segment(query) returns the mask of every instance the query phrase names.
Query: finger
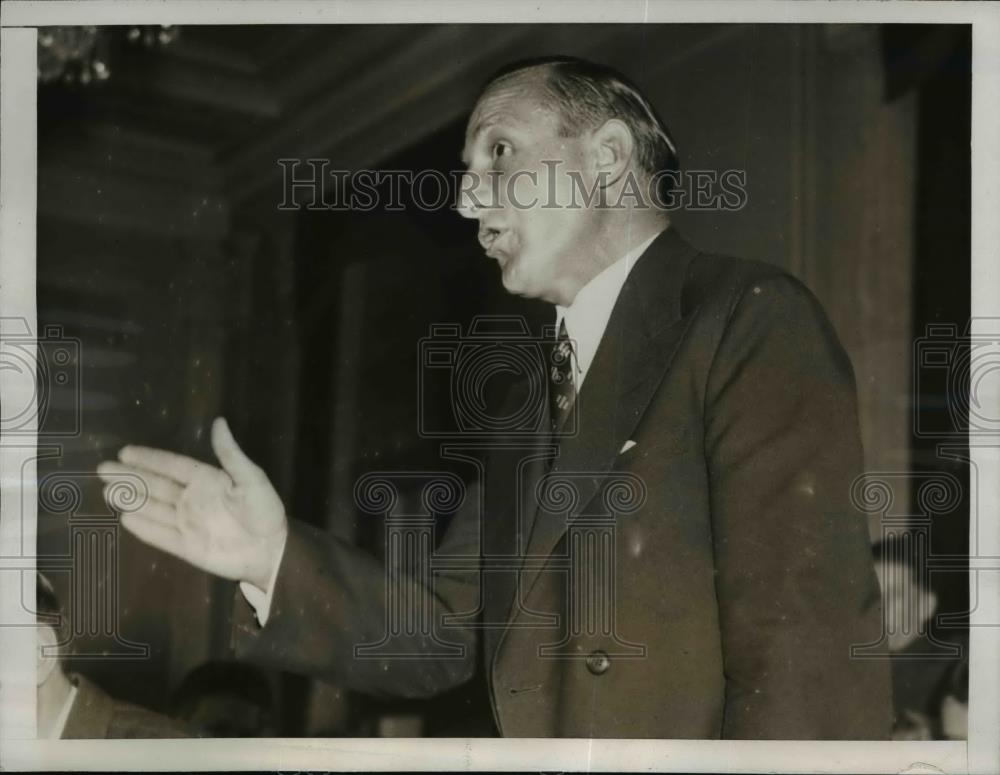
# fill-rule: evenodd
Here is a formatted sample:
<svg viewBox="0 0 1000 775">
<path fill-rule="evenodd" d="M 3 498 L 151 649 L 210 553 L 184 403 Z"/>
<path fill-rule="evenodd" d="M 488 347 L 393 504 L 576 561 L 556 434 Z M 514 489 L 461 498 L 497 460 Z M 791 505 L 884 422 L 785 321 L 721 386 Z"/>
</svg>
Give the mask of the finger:
<svg viewBox="0 0 1000 775">
<path fill-rule="evenodd" d="M 132 482 L 127 488 L 120 479 L 104 485 L 104 489 L 101 493 L 111 510 L 124 514 L 134 514 L 150 504 L 155 504 L 156 508 L 168 509 L 172 515 L 176 510 L 174 504 L 161 501 L 151 497 L 145 489 L 137 489 Z"/>
<path fill-rule="evenodd" d="M 105 461 L 98 465 L 97 472 L 104 481 L 110 484 L 119 483 L 133 483 L 137 480 L 141 481 L 144 485 L 149 496 L 166 503 L 177 503 L 184 489 L 174 481 L 154 473 L 113 461 Z"/>
<path fill-rule="evenodd" d="M 121 512 L 123 517 L 127 515 L 149 519 L 165 526 L 169 526 L 179 528 L 177 512 L 173 506 L 154 500 L 147 500 L 144 504 L 137 508 Z"/>
<path fill-rule="evenodd" d="M 261 469 L 243 453 L 232 435 L 227 422 L 221 416 L 213 422 L 211 434 L 212 447 L 221 464 L 236 484 L 249 484 L 259 480 L 262 475 Z"/>
<path fill-rule="evenodd" d="M 123 463 L 160 475 L 186 485 L 192 480 L 197 472 L 204 464 L 192 458 L 163 450 L 139 446 L 128 445 L 119 452 L 119 460 Z"/>
<path fill-rule="evenodd" d="M 122 519 L 138 519 L 157 524 L 164 528 L 168 528 L 180 532 L 175 513 L 168 515 L 164 512 L 158 514 L 156 511 L 144 509 L 122 515 Z"/>
<path fill-rule="evenodd" d="M 183 544 L 180 533 L 176 528 L 164 525 L 154 520 L 144 518 L 129 514 L 122 517 L 121 522 L 123 527 L 143 542 L 168 553 L 186 559 L 182 555 Z"/>
</svg>

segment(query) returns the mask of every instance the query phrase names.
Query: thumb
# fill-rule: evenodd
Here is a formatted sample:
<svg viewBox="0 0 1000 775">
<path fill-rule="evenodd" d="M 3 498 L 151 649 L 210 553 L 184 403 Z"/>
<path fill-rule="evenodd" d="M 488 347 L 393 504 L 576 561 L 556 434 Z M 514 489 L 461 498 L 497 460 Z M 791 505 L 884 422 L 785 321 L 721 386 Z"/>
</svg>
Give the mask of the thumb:
<svg viewBox="0 0 1000 775">
<path fill-rule="evenodd" d="M 211 441 L 213 450 L 225 470 L 231 477 L 236 484 L 250 484 L 258 480 L 261 475 L 261 469 L 245 455 L 236 442 L 225 419 L 220 416 L 214 420 L 211 431 Z"/>
</svg>

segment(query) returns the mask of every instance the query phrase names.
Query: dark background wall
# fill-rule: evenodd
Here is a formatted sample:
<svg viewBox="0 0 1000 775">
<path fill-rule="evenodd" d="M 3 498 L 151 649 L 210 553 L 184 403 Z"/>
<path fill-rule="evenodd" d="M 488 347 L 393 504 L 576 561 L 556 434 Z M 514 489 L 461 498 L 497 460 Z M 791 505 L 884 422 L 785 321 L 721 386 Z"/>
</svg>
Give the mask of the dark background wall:
<svg viewBox="0 0 1000 775">
<path fill-rule="evenodd" d="M 108 29 L 111 78 L 89 86 L 44 85 L 39 94 L 38 300 L 40 321 L 81 342 L 82 434 L 58 435 L 59 421 L 74 413 L 66 391 L 54 394 L 49 442 L 58 446 L 39 472 L 79 479 L 83 500 L 72 507 L 41 503 L 40 553 L 71 558 L 72 526 L 90 517 L 113 529 L 91 471 L 126 441 L 161 446 L 209 459 L 207 432 L 212 417 L 224 413 L 247 452 L 267 470 L 292 514 L 379 549 L 379 525 L 359 520 L 351 507 L 353 481 L 365 471 L 435 465 L 437 447 L 417 434 L 418 343 L 434 321 L 468 322 L 474 314 L 513 313 L 538 322 L 548 310 L 503 294 L 494 266 L 478 251 L 473 226 L 448 210 L 356 213 L 278 210 L 284 195 L 278 158 L 328 158 L 331 168 L 456 169 L 464 121 L 484 77 L 505 61 L 548 53 L 575 54 L 615 65 L 639 83 L 671 126 L 686 169 L 747 171 L 747 206 L 738 212 L 678 212 L 674 221 L 687 238 L 702 248 L 771 261 L 799 275 L 822 299 L 855 364 L 868 469 L 894 473 L 892 515 L 931 526 L 934 551 L 958 556 L 967 551 L 967 498 L 935 514 L 922 512 L 917 472 L 948 472 L 967 483 L 967 465 L 938 455 L 937 442 L 915 435 L 916 418 L 939 411 L 946 385 L 914 393 L 913 347 L 928 322 L 951 322 L 963 330 L 969 315 L 969 36 L 968 28 L 762 25 L 390 26 L 185 28 L 168 48 L 148 50 L 125 45 L 123 30 Z M 148 657 L 127 660 L 77 659 L 78 666 L 124 697 L 161 708 L 192 667 L 226 655 L 230 587 L 119 535 L 114 567 L 100 572 L 119 637 L 95 631 L 78 640 L 80 654 L 137 656 L 136 642 L 150 645 Z M 285 734 L 448 733 L 489 733 L 478 687 L 436 703 L 376 703 L 301 679 L 270 674 Z M 969 606 L 963 574 L 935 575 L 944 612 L 961 612 Z M 72 562 L 57 560 L 54 580 L 71 598 Z M 872 513 L 872 537 L 879 535 L 885 513 Z"/>
</svg>

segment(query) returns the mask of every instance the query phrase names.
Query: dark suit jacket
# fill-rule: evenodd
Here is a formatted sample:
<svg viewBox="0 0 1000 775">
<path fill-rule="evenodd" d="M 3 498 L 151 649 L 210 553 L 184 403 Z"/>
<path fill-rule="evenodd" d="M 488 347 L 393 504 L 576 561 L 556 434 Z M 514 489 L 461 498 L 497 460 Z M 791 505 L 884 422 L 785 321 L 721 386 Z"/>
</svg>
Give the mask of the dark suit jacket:
<svg viewBox="0 0 1000 775">
<path fill-rule="evenodd" d="M 380 562 L 301 523 L 293 523 L 266 628 L 258 628 L 246 603 L 238 597 L 233 642 L 239 656 L 325 676 L 361 691 L 411 696 L 432 695 L 470 678 L 477 646 L 485 662 L 498 729 L 507 736 L 824 739 L 888 738 L 892 713 L 888 662 L 850 658 L 850 647 L 880 640 L 880 600 L 864 517 L 851 505 L 850 488 L 862 465 L 852 368 L 818 302 L 801 283 L 771 265 L 699 253 L 671 229 L 658 236 L 634 267 L 621 293 L 578 399 L 578 433 L 562 441 L 550 473 L 541 441 L 511 437 L 509 449 L 494 450 L 437 551 L 432 593 L 410 575 L 386 575 Z M 402 631 L 382 658 L 357 659 L 354 646 L 383 640 L 389 617 L 388 601 L 426 600 L 435 622 L 430 632 Z M 561 479 L 576 493 L 572 508 L 555 496 L 539 508 L 537 486 Z M 482 557 L 482 573 L 438 560 L 471 555 Z M 605 536 L 610 513 L 615 534 Z"/>
<path fill-rule="evenodd" d="M 77 674 L 71 678 L 79 689 L 60 739 L 138 739 L 187 738 L 195 736 L 195 732 L 182 722 L 141 707 L 112 698 L 95 684 Z"/>
</svg>

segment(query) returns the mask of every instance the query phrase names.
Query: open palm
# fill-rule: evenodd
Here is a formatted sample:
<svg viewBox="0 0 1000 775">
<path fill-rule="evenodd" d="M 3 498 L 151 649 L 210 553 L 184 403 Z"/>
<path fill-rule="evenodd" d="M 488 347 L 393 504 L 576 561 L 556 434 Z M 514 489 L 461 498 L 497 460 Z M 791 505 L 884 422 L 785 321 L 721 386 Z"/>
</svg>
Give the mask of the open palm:
<svg viewBox="0 0 1000 775">
<path fill-rule="evenodd" d="M 225 421 L 220 418 L 212 426 L 212 447 L 221 464 L 220 468 L 169 451 L 129 445 L 120 450 L 119 461 L 101 463 L 97 471 L 108 484 L 104 491 L 112 507 L 121 510 L 113 501 L 114 483 L 138 478 L 144 483 L 147 497 L 140 507 L 122 512 L 121 524 L 142 541 L 178 557 L 203 570 L 231 580 L 247 581 L 265 589 L 280 554 L 287 531 L 287 520 L 281 500 L 264 472 L 245 455 L 236 443 Z"/>
</svg>

